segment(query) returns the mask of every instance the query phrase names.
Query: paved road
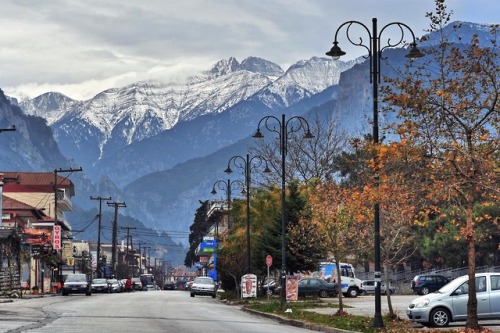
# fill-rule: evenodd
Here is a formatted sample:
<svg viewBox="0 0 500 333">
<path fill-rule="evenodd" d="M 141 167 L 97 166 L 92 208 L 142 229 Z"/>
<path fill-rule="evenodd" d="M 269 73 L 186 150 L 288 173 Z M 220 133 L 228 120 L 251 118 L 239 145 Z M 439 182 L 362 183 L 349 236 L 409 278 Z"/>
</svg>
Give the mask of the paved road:
<svg viewBox="0 0 500 333">
<path fill-rule="evenodd" d="M 242 311 L 239 306 L 229 306 L 219 300 L 204 296 L 191 298 L 188 292 L 182 291 L 148 291 L 116 294 L 93 294 L 92 296 L 78 295 L 47 297 L 32 299 L 18 299 L 8 303 L 0 303 L 0 332 L 61 333 L 87 333 L 91 332 L 120 333 L 138 333 L 163 332 L 188 333 L 192 332 L 243 333 L 304 333 L 313 331 L 284 325 L 275 320 L 255 315 Z"/>
</svg>

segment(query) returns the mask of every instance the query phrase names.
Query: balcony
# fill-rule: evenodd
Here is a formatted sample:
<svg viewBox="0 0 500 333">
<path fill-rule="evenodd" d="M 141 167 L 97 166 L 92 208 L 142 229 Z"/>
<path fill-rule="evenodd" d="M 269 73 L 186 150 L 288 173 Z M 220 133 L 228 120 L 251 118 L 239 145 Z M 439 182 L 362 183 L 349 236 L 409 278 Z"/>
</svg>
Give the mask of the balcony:
<svg viewBox="0 0 500 333">
<path fill-rule="evenodd" d="M 66 193 L 65 189 L 58 189 L 57 192 L 57 208 L 61 210 L 62 211 L 72 211 L 72 202 L 70 196 Z"/>
</svg>

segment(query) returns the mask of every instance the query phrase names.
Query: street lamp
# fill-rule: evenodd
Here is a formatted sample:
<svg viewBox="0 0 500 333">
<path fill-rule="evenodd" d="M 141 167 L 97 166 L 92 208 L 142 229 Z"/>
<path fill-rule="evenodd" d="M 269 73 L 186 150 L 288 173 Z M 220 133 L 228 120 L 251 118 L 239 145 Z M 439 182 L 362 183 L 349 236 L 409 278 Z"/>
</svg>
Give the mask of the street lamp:
<svg viewBox="0 0 500 333">
<path fill-rule="evenodd" d="M 337 38 L 339 31 L 346 25 L 346 35 L 348 40 L 352 45 L 364 47 L 368 52 L 368 56 L 364 57 L 370 60 L 370 81 L 373 85 L 373 141 L 375 145 L 379 144 L 378 104 L 378 84 L 380 81 L 380 60 L 384 49 L 395 47 L 404 43 L 405 29 L 411 33 L 412 40 L 409 53 L 405 57 L 412 59 L 416 59 L 424 56 L 416 46 L 416 39 L 414 34 L 408 25 L 400 22 L 394 22 L 387 24 L 381 29 L 380 33 L 377 32 L 377 18 L 372 18 L 372 31 L 363 23 L 356 21 L 346 21 L 336 31 L 332 49 L 325 54 L 330 56 L 335 60 L 346 53 L 339 48 Z M 375 296 L 375 313 L 373 327 L 378 328 L 384 327 L 381 311 L 381 292 L 380 288 L 381 276 L 380 239 L 380 210 L 379 203 L 375 203 L 374 208 L 374 231 L 375 279 L 376 283 Z M 390 26 L 398 26 L 401 36 L 393 43 L 389 37 L 387 43 L 384 47 L 380 47 L 380 41 L 383 31 Z M 359 37 L 359 42 L 355 42 L 350 35 L 350 28 L 354 25 L 358 25 L 365 29 L 372 44 L 364 45 L 363 38 Z M 378 171 L 374 177 L 375 187 L 379 186 Z"/>
<path fill-rule="evenodd" d="M 281 163 L 281 205 L 282 257 L 281 282 L 281 290 L 280 299 L 281 309 L 283 309 L 286 298 L 286 292 L 285 288 L 286 278 L 286 227 L 285 214 L 286 210 L 285 205 L 285 159 L 287 152 L 288 135 L 297 132 L 301 129 L 305 131 L 304 139 L 312 139 L 314 136 L 310 133 L 309 125 L 305 118 L 298 116 L 291 117 L 287 121 L 285 118 L 285 114 L 283 114 L 281 120 L 274 116 L 266 116 L 261 119 L 258 124 L 257 129 L 253 137 L 259 139 L 264 137 L 260 130 L 261 123 L 269 131 L 278 134 L 280 141 Z"/>
<path fill-rule="evenodd" d="M 244 194 L 248 191 L 246 190 L 245 189 L 244 184 L 242 181 L 238 180 L 231 181 L 229 178 L 227 181 L 219 180 L 214 183 L 211 193 L 213 195 L 217 194 L 216 187 L 220 190 L 224 191 L 226 194 L 228 210 L 228 229 L 230 226 L 230 217 L 229 219 L 230 213 L 230 208 L 232 192 L 233 189 L 241 189 L 241 193 Z"/>
<path fill-rule="evenodd" d="M 265 161 L 265 167 L 263 171 L 265 173 L 270 173 L 271 171 L 268 166 L 267 160 L 260 156 L 253 156 L 251 159 L 247 153 L 246 158 L 238 155 L 234 156 L 229 159 L 227 167 L 225 171 L 228 175 L 233 171 L 230 167 L 231 163 L 236 167 L 244 170 L 245 176 L 246 200 L 246 231 L 247 253 L 247 273 L 251 273 L 250 230 L 250 192 L 251 174 L 252 168 L 259 168 Z"/>
</svg>

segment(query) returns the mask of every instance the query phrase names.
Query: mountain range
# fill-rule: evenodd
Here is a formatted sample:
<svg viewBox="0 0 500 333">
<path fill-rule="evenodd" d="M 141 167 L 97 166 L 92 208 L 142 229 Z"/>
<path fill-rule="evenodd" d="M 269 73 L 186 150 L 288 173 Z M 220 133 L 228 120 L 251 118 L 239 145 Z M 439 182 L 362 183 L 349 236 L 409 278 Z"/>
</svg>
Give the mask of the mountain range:
<svg viewBox="0 0 500 333">
<path fill-rule="evenodd" d="M 154 230 L 169 240 L 169 245 L 186 244 L 188 235 L 176 237 L 188 232 L 200 200 L 211 199 L 210 191 L 215 181 L 226 177 L 223 172 L 229 158 L 235 155 L 245 155 L 252 144 L 251 136 L 255 130 L 259 119 L 267 115 L 307 115 L 313 110 L 336 118 L 341 126 L 354 136 L 370 132 L 372 105 L 369 64 L 364 57 L 346 62 L 319 57 L 299 61 L 285 70 L 270 61 L 251 56 L 240 62 L 232 57 L 217 62 L 209 69 L 180 83 L 165 83 L 158 81 L 143 81 L 119 88 L 110 88 L 88 100 L 78 101 L 56 92 L 48 92 L 34 98 L 18 101 L 0 94 L 0 127 L 16 125 L 16 135 L 1 134 L 0 164 L 3 170 L 44 171 L 71 166 L 82 166 L 84 172 L 70 176 L 76 187 L 75 203 L 78 207 L 78 214 L 68 214 L 68 220 L 86 219 L 95 214 L 95 204 L 88 196 L 109 196 L 127 202 L 127 208 L 119 211 L 128 221 Z M 406 65 L 405 49 L 387 49 L 384 55 L 390 59 L 391 67 L 383 67 L 384 75 L 391 75 L 392 69 Z M 486 26 L 465 22 L 460 31 L 465 40 L 474 34 L 487 37 Z M 94 226 L 79 235 L 83 238 L 95 239 L 97 232 Z M 431 47 L 438 42 L 433 35 L 428 35 L 420 47 Z"/>
</svg>

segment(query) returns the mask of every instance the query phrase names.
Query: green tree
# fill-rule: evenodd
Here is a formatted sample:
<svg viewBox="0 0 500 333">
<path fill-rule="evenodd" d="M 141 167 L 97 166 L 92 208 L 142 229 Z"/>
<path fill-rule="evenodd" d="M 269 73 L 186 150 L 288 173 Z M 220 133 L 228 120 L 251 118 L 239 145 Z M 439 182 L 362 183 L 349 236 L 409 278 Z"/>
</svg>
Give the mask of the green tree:
<svg viewBox="0 0 500 333">
<path fill-rule="evenodd" d="M 187 251 L 184 263 L 187 267 L 191 267 L 195 263 L 199 260 L 198 259 L 195 253 L 196 249 L 203 239 L 203 238 L 208 232 L 212 224 L 208 221 L 207 216 L 208 211 L 209 207 L 209 200 L 205 201 L 200 201 L 201 206 L 197 209 L 193 223 L 190 227 L 189 242 L 189 250 Z"/>
</svg>

